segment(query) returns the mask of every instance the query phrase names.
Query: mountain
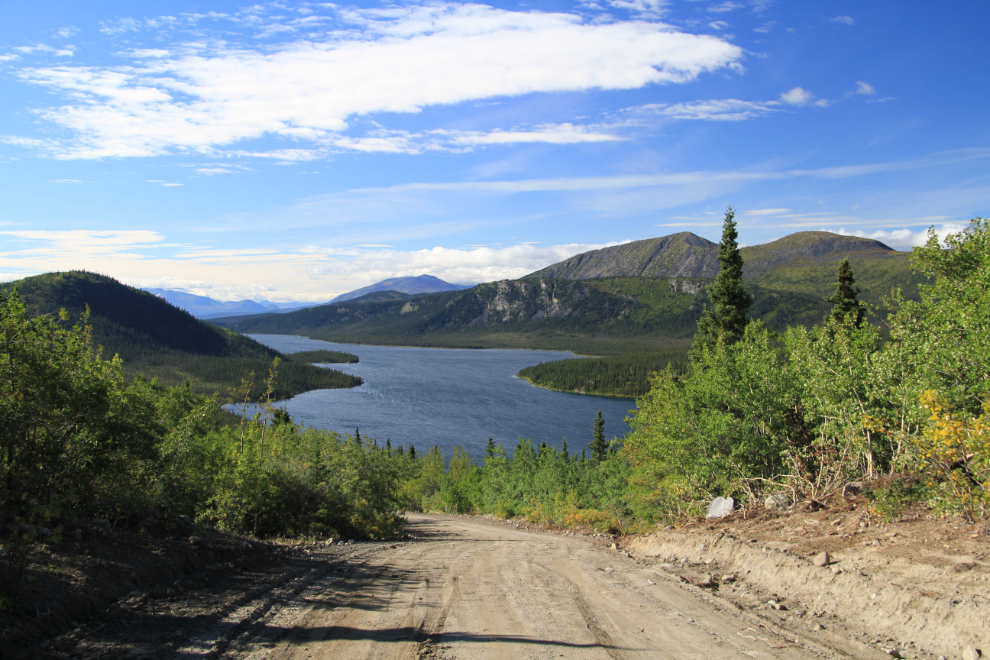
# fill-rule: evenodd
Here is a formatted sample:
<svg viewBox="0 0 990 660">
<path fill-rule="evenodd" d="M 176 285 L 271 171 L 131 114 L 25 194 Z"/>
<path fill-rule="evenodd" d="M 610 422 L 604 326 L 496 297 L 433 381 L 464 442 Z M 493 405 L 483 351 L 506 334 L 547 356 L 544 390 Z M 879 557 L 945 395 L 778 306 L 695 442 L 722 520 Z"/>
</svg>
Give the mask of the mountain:
<svg viewBox="0 0 990 660">
<path fill-rule="evenodd" d="M 607 277 L 647 277 L 660 278 L 693 277 L 714 278 L 718 271 L 718 245 L 687 231 L 663 237 L 643 240 L 583 253 L 533 273 L 529 277 L 550 277 L 582 280 Z M 817 231 L 796 233 L 770 243 L 740 249 L 744 262 L 744 277 L 754 278 L 790 262 L 803 263 L 840 262 L 844 257 L 872 259 L 907 259 L 907 253 L 898 252 L 876 240 Z"/>
<path fill-rule="evenodd" d="M 531 274 L 528 278 L 557 278 L 578 280 L 609 277 L 639 277 L 662 278 L 687 277 L 713 277 L 718 270 L 717 245 L 688 231 L 664 237 L 642 240 L 580 254 Z"/>
<path fill-rule="evenodd" d="M 430 275 L 422 275 L 415 277 L 403 277 L 387 279 L 379 282 L 338 296 L 329 302 L 334 303 L 348 301 L 374 292 L 393 291 L 412 295 L 430 293 L 463 290 L 471 287 L 462 285 L 452 284 Z"/>
<path fill-rule="evenodd" d="M 600 355 L 689 344 L 706 299 L 705 287 L 717 271 L 717 245 L 686 232 L 671 236 L 612 247 L 579 255 L 516 281 L 485 283 L 468 290 L 413 296 L 396 300 L 350 300 L 284 314 L 218 319 L 214 322 L 241 332 L 293 334 L 340 342 L 459 347 L 498 347 L 564 349 Z M 898 252 L 876 241 L 821 232 L 801 232 L 764 245 L 744 249 L 748 288 L 755 300 L 749 316 L 761 319 L 778 331 L 790 325 L 810 325 L 820 322 L 830 307 L 823 299 L 834 291 L 836 272 L 841 258 L 849 256 L 864 300 L 876 302 L 895 287 L 902 288 L 906 297 L 915 298 L 921 277 L 911 271 L 907 253 Z"/>
<path fill-rule="evenodd" d="M 316 305 L 322 303 L 289 303 L 285 304 L 275 303 L 265 300 L 218 301 L 209 297 L 192 294 L 176 290 L 156 288 L 148 288 L 144 290 L 176 306 L 189 312 L 194 316 L 201 319 L 205 319 L 245 314 L 253 314 L 271 312 L 279 312 Z"/>
<path fill-rule="evenodd" d="M 924 279 L 910 269 L 909 253 L 896 251 L 877 240 L 818 231 L 795 233 L 770 243 L 742 248 L 740 252 L 744 261 L 744 277 L 756 285 L 767 289 L 805 293 L 817 296 L 829 296 L 834 290 L 836 269 L 843 258 L 849 258 L 854 273 L 863 291 L 863 300 L 875 302 L 898 286 L 909 297 L 916 296 L 918 283 Z M 580 254 L 531 274 L 527 278 L 556 277 L 581 280 L 608 277 L 713 278 L 718 270 L 717 245 L 688 231 L 664 237 L 633 242 Z"/>
<path fill-rule="evenodd" d="M 54 314 L 64 308 L 75 322 L 88 306 L 94 344 L 103 347 L 103 357 L 108 358 L 116 354 L 123 360 L 125 372 L 129 377 L 139 374 L 157 378 L 165 385 L 180 384 L 188 380 L 195 390 L 210 393 L 234 387 L 251 372 L 264 376 L 275 357 L 282 357 L 285 363 L 279 368 L 277 394 L 286 396 L 311 389 L 354 386 L 361 380 L 338 372 L 298 362 L 247 337 L 196 319 L 189 313 L 150 293 L 123 284 L 111 278 L 86 272 L 72 271 L 63 273 L 51 273 L 0 284 L 0 293 L 8 293 L 15 288 L 31 315 Z M 258 382 L 255 394 L 261 389 Z"/>
</svg>

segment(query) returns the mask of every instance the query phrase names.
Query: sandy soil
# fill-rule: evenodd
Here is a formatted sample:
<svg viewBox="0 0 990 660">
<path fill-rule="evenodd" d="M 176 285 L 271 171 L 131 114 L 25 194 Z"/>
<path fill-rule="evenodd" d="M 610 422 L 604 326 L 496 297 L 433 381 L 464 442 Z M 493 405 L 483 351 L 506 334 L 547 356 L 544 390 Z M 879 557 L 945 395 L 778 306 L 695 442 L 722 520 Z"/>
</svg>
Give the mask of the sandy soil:
<svg viewBox="0 0 990 660">
<path fill-rule="evenodd" d="M 714 576 L 712 590 L 739 607 L 797 630 L 812 630 L 819 639 L 854 656 L 865 654 L 868 647 L 904 658 L 971 657 L 980 648 L 986 658 L 990 653 L 990 529 L 987 525 L 931 519 L 931 512 L 920 506 L 906 512 L 897 522 L 884 523 L 872 514 L 865 499 L 838 499 L 834 505 L 816 510 L 797 508 L 782 512 L 767 512 L 761 507 L 739 512 L 723 520 L 696 521 L 646 536 L 624 540 L 625 547 L 644 562 L 652 560 L 672 576 L 696 583 L 702 573 Z M 828 565 L 815 565 L 822 552 L 828 553 Z M 726 583 L 720 577 L 730 573 L 737 579 Z"/>
<path fill-rule="evenodd" d="M 852 510 L 732 518 L 620 541 L 532 529 L 515 523 L 465 516 L 409 515 L 408 537 L 390 542 L 323 545 L 233 544 L 219 533 L 197 544 L 171 539 L 157 542 L 156 555 L 141 555 L 149 570 L 169 570 L 158 582 L 113 595 L 112 584 L 140 580 L 136 562 L 127 570 L 119 552 L 116 568 L 97 558 L 86 581 L 94 605 L 44 633 L 42 641 L 7 647 L 6 658 L 227 658 L 243 660 L 345 658 L 403 659 L 572 658 L 581 660 L 635 658 L 915 658 L 960 657 L 988 631 L 986 538 L 979 528 L 920 522 L 914 536 L 867 524 Z M 970 554 L 950 556 L 938 574 L 898 573 L 901 560 L 933 569 L 934 556 L 949 551 L 925 539 L 926 529 Z M 834 556 L 831 566 L 816 567 L 809 557 L 827 546 Z"/>
</svg>

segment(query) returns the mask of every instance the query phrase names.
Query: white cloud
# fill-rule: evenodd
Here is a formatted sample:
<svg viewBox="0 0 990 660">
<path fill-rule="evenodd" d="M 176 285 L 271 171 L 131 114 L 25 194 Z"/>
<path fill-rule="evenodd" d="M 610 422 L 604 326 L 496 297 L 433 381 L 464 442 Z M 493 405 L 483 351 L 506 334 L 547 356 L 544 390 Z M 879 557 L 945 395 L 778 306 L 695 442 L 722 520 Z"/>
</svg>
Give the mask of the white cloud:
<svg viewBox="0 0 990 660">
<path fill-rule="evenodd" d="M 832 22 L 840 24 L 849 25 L 855 24 L 853 17 L 846 15 L 842 15 L 828 19 Z"/>
<path fill-rule="evenodd" d="M 137 59 L 160 58 L 164 58 L 170 56 L 170 51 L 165 49 L 136 49 L 126 54 Z"/>
<path fill-rule="evenodd" d="M 657 18 L 666 14 L 667 0 L 610 0 L 608 4 L 614 8 L 624 9 L 640 16 Z"/>
<path fill-rule="evenodd" d="M 62 184 L 81 184 L 85 181 L 74 179 L 60 179 L 58 180 L 50 180 L 49 183 Z"/>
<path fill-rule="evenodd" d="M 928 230 L 920 231 L 913 231 L 909 229 L 899 229 L 884 231 L 865 232 L 861 230 L 847 231 L 843 227 L 832 231 L 840 235 L 870 238 L 884 243 L 890 247 L 899 250 L 910 250 L 911 248 L 924 245 L 928 238 Z M 965 225 L 949 223 L 934 229 L 941 243 L 948 235 L 959 233 L 965 229 Z"/>
<path fill-rule="evenodd" d="M 856 83 L 857 85 L 856 94 L 865 95 L 876 95 L 876 90 L 873 86 L 866 82 L 862 81 L 857 81 Z"/>
<path fill-rule="evenodd" d="M 720 4 L 709 6 L 707 11 L 713 13 L 724 13 L 743 8 L 743 5 L 731 1 L 727 1 Z"/>
<path fill-rule="evenodd" d="M 39 150 L 49 150 L 53 148 L 56 143 L 51 140 L 9 135 L 0 135 L 0 143 L 32 149 Z"/>
<path fill-rule="evenodd" d="M 163 180 L 147 180 L 148 183 L 156 183 L 161 185 L 165 187 L 175 187 L 184 185 L 184 184 L 165 181 Z"/>
<path fill-rule="evenodd" d="M 828 101 L 824 99 L 816 100 L 813 94 L 800 87 L 796 87 L 780 95 L 780 101 L 789 105 L 802 106 L 812 104 L 822 107 L 828 105 Z"/>
<path fill-rule="evenodd" d="M 674 119 L 693 120 L 738 121 L 759 117 L 773 111 L 772 107 L 777 102 L 753 102 L 734 99 L 719 99 L 667 105 L 653 104 L 638 107 L 634 110 L 641 113 L 653 113 Z"/>
<path fill-rule="evenodd" d="M 19 59 L 20 56 L 16 54 L 5 54 L 0 56 L 0 62 L 8 62 L 13 61 Z"/>
<path fill-rule="evenodd" d="M 708 24 L 711 29 L 718 30 L 723 30 L 729 27 L 728 23 L 724 21 L 713 21 Z"/>
<path fill-rule="evenodd" d="M 81 32 L 78 28 L 72 27 L 65 27 L 67 28 L 62 28 L 56 31 L 55 35 L 61 38 L 69 38 Z"/>
<path fill-rule="evenodd" d="M 105 21 L 100 23 L 102 33 L 110 35 L 116 35 L 128 32 L 137 31 L 144 27 L 144 23 L 135 19 L 129 18 L 125 18 L 112 21 Z"/>
<path fill-rule="evenodd" d="M 155 256 L 148 249 L 162 246 L 163 237 L 154 231 L 106 232 L 81 230 L 68 232 L 22 231 L 0 232 L 14 240 L 4 240 L 4 246 L 18 248 L 0 251 L 0 270 L 23 278 L 26 274 L 59 270 L 85 269 L 109 274 L 133 286 L 171 288 L 221 299 L 272 298 L 283 301 L 327 300 L 333 296 L 391 277 L 430 274 L 451 282 L 467 284 L 519 277 L 579 253 L 619 243 L 539 246 L 529 243 L 498 247 L 435 248 L 403 251 L 381 243 L 343 248 L 312 246 L 282 250 L 274 248 L 216 249 L 205 247 L 181 247 L 169 257 Z"/>
<path fill-rule="evenodd" d="M 714 36 L 680 33 L 661 23 L 643 21 L 585 22 L 578 14 L 507 11 L 482 5 L 446 3 L 377 9 L 336 8 L 335 20 L 347 29 L 324 31 L 320 39 L 301 39 L 262 50 L 256 46 L 229 46 L 221 40 L 170 46 L 168 56 L 141 49 L 130 54 L 137 61 L 121 67 L 75 66 L 24 68 L 18 73 L 23 80 L 64 93 L 68 103 L 38 111 L 39 116 L 69 130 L 76 137 L 57 154 L 63 158 L 92 158 L 153 155 L 215 148 L 270 134 L 322 147 L 376 150 L 394 148 L 394 140 L 379 141 L 373 136 L 341 136 L 354 118 L 380 112 L 415 113 L 427 107 L 505 96 L 566 91 L 634 89 L 653 84 L 690 82 L 703 73 L 738 66 L 743 50 Z M 124 18 L 102 29 L 112 34 L 145 28 L 145 23 Z"/>
<path fill-rule="evenodd" d="M 163 238 L 158 232 L 147 230 L 117 230 L 105 231 L 83 230 L 50 231 L 42 230 L 14 230 L 10 231 L 0 231 L 0 235 L 11 237 L 5 241 L 7 249 L 0 251 L 0 259 L 15 257 L 47 256 L 53 259 L 75 258 L 84 253 L 87 259 L 115 254 L 137 248 L 152 247 L 162 242 Z M 42 268 L 41 270 L 52 270 L 55 268 Z"/>
<path fill-rule="evenodd" d="M 31 46 L 24 46 L 14 47 L 13 50 L 25 54 L 31 54 L 37 52 L 52 52 L 56 50 L 52 47 L 42 43 L 38 43 Z"/>
<path fill-rule="evenodd" d="M 430 133 L 445 138 L 452 146 L 469 146 L 524 143 L 574 144 L 576 143 L 616 141 L 622 138 L 607 133 L 590 130 L 586 127 L 566 123 L 562 124 L 540 126 L 531 131 L 521 130 L 482 132 L 437 130 Z"/>
</svg>

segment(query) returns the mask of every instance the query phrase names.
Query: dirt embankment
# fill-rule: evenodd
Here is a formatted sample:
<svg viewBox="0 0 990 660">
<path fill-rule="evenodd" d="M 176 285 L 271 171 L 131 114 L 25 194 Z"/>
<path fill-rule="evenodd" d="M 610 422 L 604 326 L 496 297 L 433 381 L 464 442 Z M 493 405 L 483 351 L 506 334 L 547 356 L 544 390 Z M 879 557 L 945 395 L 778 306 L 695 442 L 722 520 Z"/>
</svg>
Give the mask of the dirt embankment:
<svg viewBox="0 0 990 660">
<path fill-rule="evenodd" d="M 800 629 L 816 631 L 826 642 L 848 637 L 900 657 L 977 657 L 976 648 L 990 656 L 990 529 L 985 525 L 929 520 L 921 509 L 894 523 L 879 523 L 862 502 L 818 511 L 794 511 L 777 514 L 754 510 L 736 513 L 722 520 L 698 522 L 627 540 L 624 545 L 636 557 L 651 558 L 669 574 L 697 584 L 710 577 L 708 588 L 741 607 Z"/>
</svg>

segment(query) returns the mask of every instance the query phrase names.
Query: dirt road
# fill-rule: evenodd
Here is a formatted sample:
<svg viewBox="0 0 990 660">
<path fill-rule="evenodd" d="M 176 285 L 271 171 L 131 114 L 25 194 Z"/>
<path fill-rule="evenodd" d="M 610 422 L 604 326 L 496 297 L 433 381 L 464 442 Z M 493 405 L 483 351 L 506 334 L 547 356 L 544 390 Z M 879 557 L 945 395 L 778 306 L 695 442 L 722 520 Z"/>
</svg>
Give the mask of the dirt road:
<svg viewBox="0 0 990 660">
<path fill-rule="evenodd" d="M 420 657 L 473 659 L 573 658 L 582 660 L 652 658 L 798 658 L 821 657 L 786 633 L 779 635 L 733 608 L 707 598 L 700 588 L 683 588 L 659 569 L 645 566 L 600 542 L 581 537 L 540 534 L 468 518 L 410 515 L 409 529 L 414 541 L 367 546 L 343 568 L 314 579 L 293 598 L 259 617 L 238 637 L 219 648 L 214 643 L 224 623 L 178 650 L 178 657 L 215 657 L 283 660 L 310 659 L 399 659 Z M 237 612 L 227 618 L 227 625 L 238 625 Z"/>
</svg>

